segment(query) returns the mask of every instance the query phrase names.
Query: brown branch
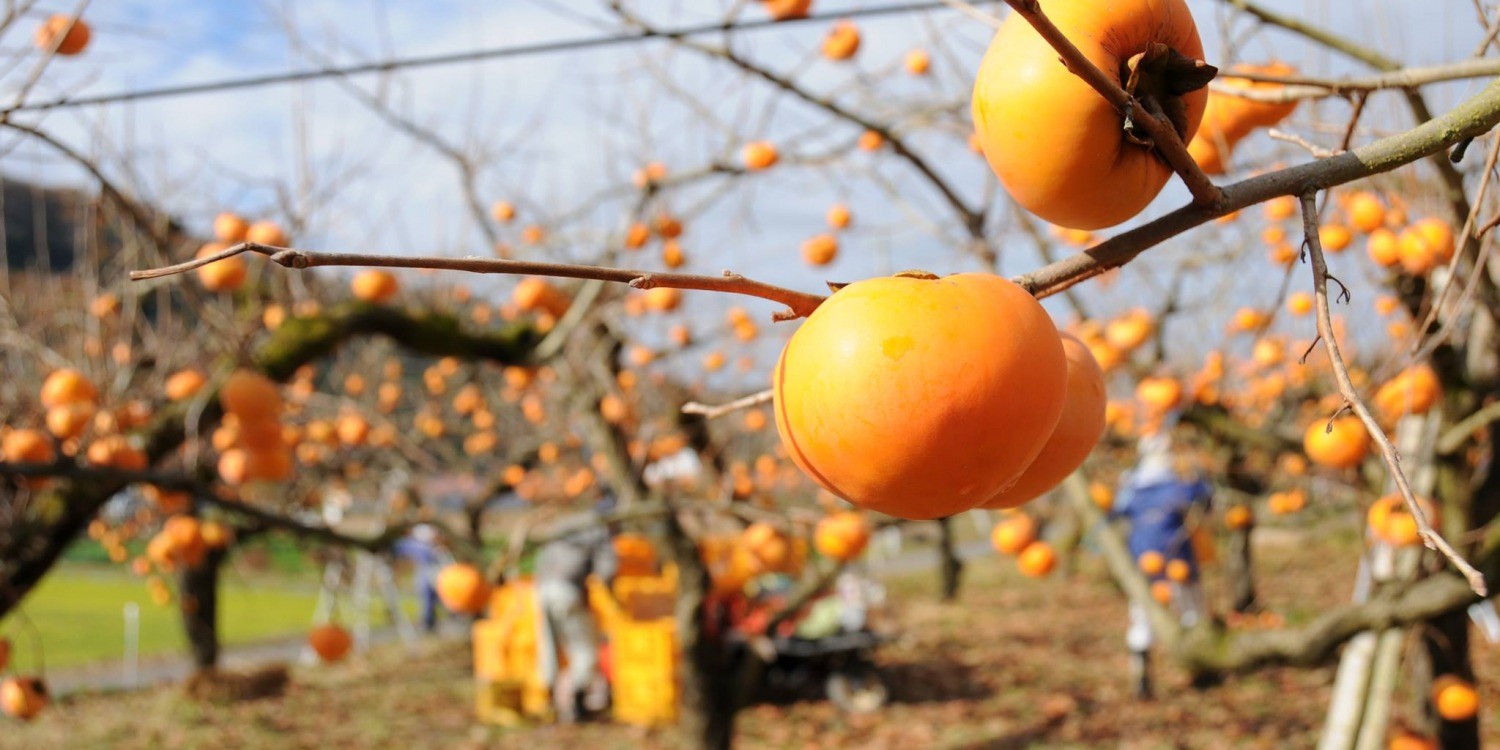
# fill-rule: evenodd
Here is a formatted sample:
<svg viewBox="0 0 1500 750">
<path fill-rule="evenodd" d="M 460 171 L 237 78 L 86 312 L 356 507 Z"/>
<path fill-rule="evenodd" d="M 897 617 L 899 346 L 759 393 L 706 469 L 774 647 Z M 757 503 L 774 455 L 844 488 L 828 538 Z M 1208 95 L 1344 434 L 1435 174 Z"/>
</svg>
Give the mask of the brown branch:
<svg viewBox="0 0 1500 750">
<path fill-rule="evenodd" d="M 1500 76 L 1500 59 L 1482 58 L 1464 60 L 1439 65 L 1401 68 L 1370 76 L 1338 79 L 1301 76 L 1284 76 L 1245 72 L 1226 71 L 1220 74 L 1220 78 L 1234 78 L 1258 82 L 1286 84 L 1278 87 L 1252 88 L 1215 88 L 1235 97 L 1261 102 L 1287 102 L 1336 96 L 1350 96 L 1354 94 L 1390 89 L 1409 89 L 1440 82 Z"/>
<path fill-rule="evenodd" d="M 705 419 L 713 419 L 740 409 L 748 408 L 772 401 L 774 396 L 774 389 L 767 389 L 726 403 L 715 405 L 706 404 L 694 401 L 684 404 L 681 409 L 682 413 L 703 415 Z"/>
<path fill-rule="evenodd" d="M 1429 548 L 1439 551 L 1464 575 L 1473 591 L 1482 597 L 1487 593 L 1483 575 L 1465 560 L 1433 529 L 1413 493 L 1400 463 L 1400 458 L 1381 426 L 1362 401 L 1350 377 L 1333 331 L 1327 291 L 1328 274 L 1319 236 L 1315 192 L 1306 192 L 1301 197 L 1304 233 L 1314 279 L 1314 298 L 1318 331 L 1323 340 L 1339 391 L 1346 404 L 1361 421 L 1379 449 L 1394 482 L 1417 526 L 1420 535 Z"/>
<path fill-rule="evenodd" d="M 481 258 L 450 258 L 423 256 L 391 256 L 324 252 L 268 246 L 255 243 L 240 243 L 215 254 L 162 268 L 130 272 L 131 280 L 142 280 L 186 272 L 219 260 L 246 252 L 252 252 L 267 256 L 271 261 L 288 268 L 302 269 L 324 266 L 363 266 L 454 270 L 474 273 L 531 275 L 598 280 L 625 283 L 637 289 L 663 287 L 712 291 L 753 296 L 787 305 L 788 311 L 776 314 L 778 320 L 808 316 L 823 301 L 824 297 L 759 282 L 728 271 L 720 276 L 713 276 L 608 268 L 595 266 Z"/>
<path fill-rule="evenodd" d="M 137 471 L 104 466 L 86 466 L 68 458 L 47 464 L 25 464 L 0 462 L 0 476 L 27 478 L 46 478 L 108 483 L 112 485 L 151 484 L 170 491 L 188 492 L 201 501 L 257 522 L 262 525 L 337 545 L 354 547 L 378 553 L 388 548 L 406 532 L 404 527 L 393 528 L 375 537 L 364 538 L 349 536 L 327 527 L 307 525 L 273 512 L 232 498 L 228 489 L 184 474 L 151 470 Z"/>
<path fill-rule="evenodd" d="M 1200 168 L 1169 121 L 1145 109 L 1135 98 L 1089 60 L 1042 12 L 1039 0 L 1005 0 L 1008 4 L 1036 30 L 1058 53 L 1068 70 L 1082 79 L 1103 96 L 1130 121 L 1145 131 L 1158 154 L 1182 179 L 1192 194 L 1195 206 L 1214 207 L 1223 203 L 1224 196 L 1221 191 Z"/>
<path fill-rule="evenodd" d="M 1013 279 L 1037 297 L 1046 297 L 1126 263 L 1153 246 L 1218 217 L 1283 195 L 1298 195 L 1339 185 L 1394 169 L 1439 152 L 1461 141 L 1482 135 L 1500 122 L 1500 82 L 1494 82 L 1443 116 L 1430 119 L 1404 133 L 1391 136 L 1333 157 L 1244 180 L 1223 188 L 1224 199 L 1217 206 L 1187 205 L 1155 220 L 1111 238 L 1090 249 Z"/>
<path fill-rule="evenodd" d="M 1226 631 L 1219 625 L 1206 623 L 1186 632 L 1173 654 L 1195 673 L 1245 672 L 1272 665 L 1317 665 L 1328 661 L 1342 644 L 1361 632 L 1385 630 L 1419 623 L 1470 605 L 1479 599 L 1461 577 L 1448 574 L 1440 574 L 1386 591 L 1367 601 L 1338 607 L 1322 613 L 1303 627 L 1245 632 Z"/>
</svg>

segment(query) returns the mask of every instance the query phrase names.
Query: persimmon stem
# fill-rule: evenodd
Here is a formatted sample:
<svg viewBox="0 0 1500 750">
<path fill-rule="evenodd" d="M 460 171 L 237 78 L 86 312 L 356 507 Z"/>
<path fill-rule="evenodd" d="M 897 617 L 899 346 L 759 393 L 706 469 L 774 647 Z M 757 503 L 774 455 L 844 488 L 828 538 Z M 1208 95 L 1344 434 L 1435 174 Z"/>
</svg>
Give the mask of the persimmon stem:
<svg viewBox="0 0 1500 750">
<path fill-rule="evenodd" d="M 1005 0 L 1008 4 L 1038 32 L 1058 53 L 1067 69 L 1090 85 L 1117 109 L 1137 129 L 1144 132 L 1159 156 L 1179 175 L 1193 196 L 1194 206 L 1217 207 L 1223 203 L 1223 193 L 1203 171 L 1192 157 L 1170 121 L 1151 112 L 1107 74 L 1092 63 L 1041 10 L 1039 0 Z"/>
<path fill-rule="evenodd" d="M 167 267 L 130 272 L 131 280 L 142 280 L 182 273 L 247 252 L 259 254 L 284 267 L 298 269 L 326 266 L 388 267 L 462 271 L 472 273 L 530 275 L 599 280 L 624 283 L 638 289 L 664 287 L 722 292 L 758 297 L 786 305 L 788 309 L 774 316 L 779 320 L 808 316 L 825 298 L 821 296 L 776 286 L 747 278 L 727 270 L 720 276 L 698 275 L 611 268 L 595 266 L 467 257 L 399 256 L 326 252 L 279 247 L 247 242 L 229 247 L 217 253 Z"/>
<path fill-rule="evenodd" d="M 1488 595 L 1483 575 L 1469 563 L 1433 528 L 1416 499 L 1400 463 L 1400 457 L 1381 426 L 1363 402 L 1352 381 L 1333 332 L 1328 294 L 1329 275 L 1321 245 L 1315 191 L 1309 191 L 1300 196 L 1305 237 L 1304 244 L 1308 252 L 1314 283 L 1314 302 L 1318 333 L 1324 344 L 1339 392 L 1345 402 L 1345 406 L 1357 416 L 1377 446 L 1395 484 L 1418 528 L 1419 534 L 1429 548 L 1437 550 L 1466 578 L 1471 589 L 1481 597 Z"/>
</svg>

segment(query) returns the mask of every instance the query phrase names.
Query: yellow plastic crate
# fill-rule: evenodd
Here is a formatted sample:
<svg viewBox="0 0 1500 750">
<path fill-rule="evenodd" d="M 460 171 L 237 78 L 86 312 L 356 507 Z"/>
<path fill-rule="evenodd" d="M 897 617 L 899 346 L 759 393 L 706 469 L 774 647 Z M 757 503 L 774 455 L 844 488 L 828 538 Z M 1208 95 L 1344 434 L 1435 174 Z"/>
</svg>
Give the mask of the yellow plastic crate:
<svg viewBox="0 0 1500 750">
<path fill-rule="evenodd" d="M 625 617 L 619 619 L 610 634 L 614 673 L 613 691 L 614 717 L 620 722 L 641 725 L 653 725 L 671 722 L 676 719 L 678 698 L 677 675 L 677 652 L 674 620 L 668 618 L 640 621 Z"/>
<path fill-rule="evenodd" d="M 543 718 L 551 714 L 550 690 L 538 675 L 538 610 L 530 580 L 523 579 L 499 588 L 491 597 L 488 619 L 476 622 L 472 631 L 476 685 L 476 711 L 482 721 L 504 724 L 520 718 Z"/>
</svg>

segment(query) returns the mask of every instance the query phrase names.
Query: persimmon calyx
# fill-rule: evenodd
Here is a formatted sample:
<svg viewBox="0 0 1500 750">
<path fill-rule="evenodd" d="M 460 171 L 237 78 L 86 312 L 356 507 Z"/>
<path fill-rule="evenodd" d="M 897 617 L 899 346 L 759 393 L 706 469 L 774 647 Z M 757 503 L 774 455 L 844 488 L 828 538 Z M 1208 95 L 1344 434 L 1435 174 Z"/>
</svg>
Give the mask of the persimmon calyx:
<svg viewBox="0 0 1500 750">
<path fill-rule="evenodd" d="M 1186 94 L 1203 88 L 1217 75 L 1218 69 L 1203 61 L 1187 57 L 1166 44 L 1156 42 L 1150 44 L 1146 50 L 1130 57 L 1123 66 L 1121 76 L 1126 82 L 1124 88 L 1146 111 L 1148 116 L 1165 117 L 1183 141 L 1188 140 L 1189 128 L 1186 103 L 1181 98 Z M 1135 124 L 1136 113 L 1132 107 L 1125 114 L 1123 128 L 1127 139 L 1136 144 L 1146 146 L 1152 145 L 1149 137 Z"/>
</svg>

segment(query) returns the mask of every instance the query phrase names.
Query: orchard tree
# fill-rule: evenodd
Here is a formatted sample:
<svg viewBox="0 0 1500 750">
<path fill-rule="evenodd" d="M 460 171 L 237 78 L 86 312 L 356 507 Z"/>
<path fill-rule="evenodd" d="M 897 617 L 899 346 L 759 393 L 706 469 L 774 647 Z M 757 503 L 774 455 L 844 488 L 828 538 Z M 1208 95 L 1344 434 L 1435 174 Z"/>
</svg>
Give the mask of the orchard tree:
<svg viewBox="0 0 1500 750">
<path fill-rule="evenodd" d="M 648 5 L 608 2 L 592 19 L 612 33 L 590 45 L 655 44 L 626 85 L 651 116 L 707 144 L 679 163 L 652 124 L 617 135 L 597 193 L 552 200 L 516 185 L 505 160 L 537 133 L 522 126 L 504 146 L 432 121 L 389 92 L 419 60 L 338 60 L 293 16 L 277 18 L 286 37 L 343 95 L 449 174 L 467 232 L 450 250 L 392 256 L 380 241 L 323 251 L 300 239 L 352 176 L 325 169 L 326 190 L 280 188 L 282 227 L 220 216 L 208 246 L 117 184 L 118 173 L 53 135 L 32 115 L 78 104 L 19 97 L 0 125 L 86 170 L 101 186 L 111 258 L 62 308 L 111 295 L 122 321 L 67 358 L 48 348 L 76 338 L 66 314 L 27 316 L 34 356 L 18 358 L 3 468 L 19 512 L 1 540 L 12 608 L 120 490 L 144 482 L 193 496 L 250 522 L 339 536 L 294 520 L 293 499 L 394 472 L 466 471 L 485 478 L 460 528 L 477 542 L 492 490 L 511 489 L 538 504 L 537 518 L 608 489 L 623 500 L 619 519 L 665 522 L 658 544 L 683 570 L 679 625 L 687 682 L 687 731 L 704 745 L 723 747 L 764 656 L 754 650 L 736 665 L 701 627 L 716 590 L 771 562 L 773 541 L 811 528 L 813 487 L 868 514 L 943 524 L 951 590 L 959 575 L 946 520 L 974 509 L 1011 509 L 994 538 L 1029 574 L 1047 575 L 1059 551 L 1035 538 L 1033 514 L 1094 529 L 1111 571 L 1180 666 L 1201 681 L 1278 664 L 1322 665 L 1355 638 L 1376 641 L 1336 691 L 1324 746 L 1350 747 L 1386 736 L 1390 693 L 1372 687 L 1401 666 L 1400 631 L 1419 627 L 1424 647 L 1406 659 L 1416 694 L 1433 698 L 1407 721 L 1448 748 L 1478 746 L 1465 608 L 1484 598 L 1498 558 L 1486 526 L 1498 509 L 1488 469 L 1495 383 L 1495 276 L 1488 265 L 1500 91 L 1492 81 L 1436 115 L 1427 92 L 1454 81 L 1494 78 L 1492 19 L 1479 7 L 1474 56 L 1413 68 L 1357 42 L 1246 0 L 1099 3 L 1008 0 L 1009 16 L 963 2 L 932 3 L 933 31 L 895 55 L 863 41 L 884 6 L 826 15 L 812 3 L 774 1 L 694 10 L 695 27 Z M 1367 519 L 1376 585 L 1366 598 L 1297 627 L 1241 628 L 1242 618 L 1179 625 L 1153 584 L 1171 569 L 1143 571 L 1099 514 L 1138 434 L 1170 429 L 1223 479 L 1236 615 L 1256 612 L 1249 539 L 1266 511 L 1290 518 L 1309 504 Z M 734 207 L 749 213 L 760 190 L 806 193 L 815 178 L 839 194 L 783 253 L 833 277 L 826 296 L 796 273 L 726 272 Z M 710 459 L 697 488 L 648 485 L 645 467 L 688 446 Z M 59 56 L 84 52 L 77 18 L 46 25 L 33 81 Z M 1302 73 L 1286 61 L 1328 51 L 1370 71 L 1336 78 Z M 718 324 L 693 298 L 753 297 L 777 305 L 768 324 L 735 304 Z M 181 367 L 200 367 L 203 386 L 169 404 L 145 395 Z M 852 248 L 878 247 L 923 269 L 889 273 L 905 264 L 847 266 Z M 746 527 L 721 566 L 699 555 L 716 529 Z M 771 633 L 839 569 L 829 563 L 767 625 Z M 1254 59 L 1241 37 L 1272 33 L 1298 53 Z M 1374 331 L 1333 310 L 1371 302 L 1390 323 Z M 1010 279 L 1000 273 L 1020 240 L 1042 261 Z M 459 273 L 525 277 L 472 290 L 443 284 Z M 343 286 L 295 269 L 367 267 Z M 1164 213 L 1149 209 L 1168 185 L 1186 204 Z M 1076 318 L 1058 325 L 1040 301 L 1051 297 Z M 171 507 L 145 522 L 188 529 Z M 1364 247 L 1335 277 L 1327 257 Z M 1256 300 L 1241 311 L 1206 287 Z M 388 269 L 437 271 L 442 283 Z M 358 72 L 381 71 L 379 86 L 361 83 Z M 774 418 L 779 445 L 760 437 Z M 191 271 L 198 281 L 152 281 Z"/>
</svg>

